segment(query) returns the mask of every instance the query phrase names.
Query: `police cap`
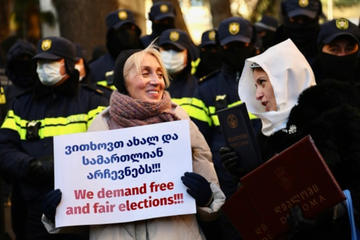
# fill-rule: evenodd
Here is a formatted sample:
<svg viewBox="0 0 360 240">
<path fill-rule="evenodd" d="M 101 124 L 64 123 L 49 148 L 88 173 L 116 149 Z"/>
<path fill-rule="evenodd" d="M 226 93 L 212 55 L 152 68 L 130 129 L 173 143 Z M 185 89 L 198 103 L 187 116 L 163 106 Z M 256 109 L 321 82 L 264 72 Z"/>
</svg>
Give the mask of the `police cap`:
<svg viewBox="0 0 360 240">
<path fill-rule="evenodd" d="M 69 40 L 62 37 L 57 37 L 53 36 L 51 37 L 46 37 L 40 40 L 39 41 L 37 47 L 37 53 L 33 58 L 33 59 L 37 59 L 58 60 L 62 58 L 63 58 L 71 60 L 76 61 L 76 48 L 74 44 L 70 41 Z"/>
<path fill-rule="evenodd" d="M 152 21 L 157 20 L 161 20 L 165 18 L 175 18 L 175 11 L 173 6 L 170 2 L 164 1 L 161 1 L 154 3 L 150 10 L 149 17 L 150 20 Z"/>
<path fill-rule="evenodd" d="M 201 39 L 200 47 L 202 47 L 210 45 L 219 45 L 218 36 L 217 30 L 215 29 L 210 29 L 212 30 L 208 30 L 204 32 L 203 33 Z"/>
<path fill-rule="evenodd" d="M 359 43 L 360 35 L 360 29 L 354 24 L 347 19 L 345 18 L 338 18 L 340 19 L 335 19 L 326 23 L 322 24 L 320 27 L 320 32 L 319 32 L 317 41 L 319 46 L 324 46 L 322 45 L 328 44 L 336 38 L 340 36 L 348 36 L 352 37 L 355 41 Z"/>
<path fill-rule="evenodd" d="M 285 0 L 282 2 L 283 12 L 283 13 L 289 17 L 293 17 L 297 16 L 302 15 L 306 16 L 312 19 L 316 18 L 318 16 L 322 13 L 322 6 L 320 1 L 318 0 Z"/>
<path fill-rule="evenodd" d="M 255 23 L 254 25 L 257 31 L 261 31 L 268 30 L 274 32 L 275 32 L 278 26 L 278 20 L 277 22 L 276 18 L 270 16 L 264 15 L 260 21 Z"/>
<path fill-rule="evenodd" d="M 159 38 L 159 45 L 160 47 L 166 44 L 168 44 L 172 45 L 181 50 L 188 49 L 191 47 L 191 41 L 187 33 L 179 29 L 168 29 L 161 33 L 161 34 Z"/>
<path fill-rule="evenodd" d="M 9 62 L 17 58 L 18 57 L 25 55 L 32 57 L 36 54 L 36 50 L 35 46 L 31 43 L 25 40 L 19 39 L 14 43 L 8 51 L 6 57 L 7 61 Z"/>
<path fill-rule="evenodd" d="M 250 43 L 251 41 L 253 30 L 252 31 L 252 26 L 250 22 L 240 17 L 231 17 L 222 21 L 219 26 L 218 33 L 219 39 L 221 46 L 223 46 L 231 42 L 237 42 L 235 41 L 241 42 Z"/>
<path fill-rule="evenodd" d="M 108 14 L 106 18 L 106 25 L 108 29 L 117 29 L 124 25 L 125 24 L 130 23 L 136 26 L 138 32 L 140 33 L 141 31 L 137 25 L 136 25 L 134 16 L 132 12 L 132 11 L 125 9 L 119 9 Z"/>
</svg>

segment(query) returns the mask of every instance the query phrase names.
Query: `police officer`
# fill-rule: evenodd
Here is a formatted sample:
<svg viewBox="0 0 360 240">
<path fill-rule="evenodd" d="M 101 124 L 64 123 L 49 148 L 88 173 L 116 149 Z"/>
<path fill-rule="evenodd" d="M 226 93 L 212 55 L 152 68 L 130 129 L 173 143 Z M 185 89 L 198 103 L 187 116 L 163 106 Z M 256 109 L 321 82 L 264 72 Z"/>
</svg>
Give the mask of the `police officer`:
<svg viewBox="0 0 360 240">
<path fill-rule="evenodd" d="M 281 11 L 283 20 L 283 24 L 277 30 L 275 37 L 275 43 L 278 43 L 290 38 L 306 58 L 312 66 L 317 50 L 316 40 L 319 29 L 319 18 L 323 16 L 322 10 L 322 6 L 320 0 L 284 0 L 281 4 Z"/>
<path fill-rule="evenodd" d="M 360 29 L 346 18 L 338 18 L 321 25 L 319 34 L 317 39 L 319 52 L 315 62 L 314 71 L 316 78 L 318 84 L 323 82 L 327 79 L 335 79 L 339 81 L 344 81 L 352 83 L 360 83 L 359 58 L 358 59 L 359 51 Z"/>
<path fill-rule="evenodd" d="M 79 72 L 75 69 L 76 51 L 74 44 L 65 38 L 59 37 L 47 37 L 38 42 L 37 53 L 34 57 L 37 63 L 37 72 L 39 79 L 35 86 L 33 91 L 27 92 L 17 97 L 9 110 L 0 130 L 0 174 L 11 183 L 16 197 L 14 201 L 26 208 L 23 218 L 23 225 L 20 231 L 25 235 L 25 239 L 73 239 L 67 236 L 55 236 L 48 234 L 41 222 L 41 202 L 44 194 L 53 189 L 53 136 L 86 131 L 90 123 L 98 113 L 102 111 L 108 103 L 107 99 L 90 89 L 79 86 Z M 79 236 L 74 239 L 81 239 Z"/>
<path fill-rule="evenodd" d="M 216 71 L 220 68 L 222 63 L 220 46 L 218 38 L 218 34 L 216 29 L 211 29 L 204 32 L 203 33 L 201 38 L 201 42 L 199 46 L 200 52 L 200 62 L 196 69 L 195 76 L 201 81 L 206 78 L 206 76 L 212 72 Z"/>
<path fill-rule="evenodd" d="M 256 40 L 256 48 L 261 52 L 265 51 L 265 50 L 273 45 L 274 41 L 275 33 L 277 29 L 278 25 L 278 22 L 276 18 L 269 16 L 265 15 L 261 18 L 262 19 L 254 24 L 254 25 L 256 32 L 257 37 Z"/>
<path fill-rule="evenodd" d="M 190 115 L 197 124 L 199 128 L 205 137 L 212 151 L 215 166 L 223 192 L 228 196 L 235 192 L 237 186 L 232 177 L 226 172 L 221 163 L 219 157 L 219 148 L 225 145 L 224 137 L 221 132 L 219 121 L 215 111 L 236 105 L 241 103 L 237 91 L 239 78 L 240 78 L 245 59 L 254 55 L 253 36 L 252 25 L 245 19 L 238 17 L 232 17 L 224 20 L 220 23 L 218 32 L 220 44 L 223 52 L 223 63 L 221 70 L 210 75 L 200 85 L 192 101 L 193 111 Z M 259 124 L 258 119 L 256 124 Z"/>
<path fill-rule="evenodd" d="M 239 17 L 232 17 L 224 20 L 219 24 L 218 35 L 223 57 L 223 63 L 220 70 L 209 74 L 199 85 L 190 104 L 186 109 L 192 119 L 197 125 L 207 141 L 213 155 L 213 160 L 216 172 L 219 179 L 220 186 L 227 197 L 229 197 L 237 190 L 237 182 L 227 171 L 223 166 L 220 160 L 219 148 L 226 145 L 224 136 L 223 136 L 216 111 L 229 107 L 234 106 L 241 103 L 238 93 L 238 83 L 245 61 L 245 59 L 255 54 L 253 27 L 247 20 Z M 198 220 L 207 239 L 241 239 L 238 233 L 231 224 L 224 214 L 220 214 L 219 218 L 212 222 L 205 222 Z M 258 132 L 261 127 L 260 119 L 254 119 L 255 116 L 249 115 Z"/>
<path fill-rule="evenodd" d="M 18 39 L 11 47 L 7 53 L 7 60 L 5 68 L 5 73 L 12 84 L 5 86 L 3 90 L 4 96 L 3 98 L 5 102 L 4 113 L 4 118 L 8 108 L 12 106 L 12 104 L 16 97 L 30 90 L 34 85 L 36 78 L 36 65 L 32 59 L 32 58 L 36 53 L 36 49 L 34 45 L 27 41 Z M 17 234 L 18 238 L 21 239 L 20 235 L 22 234 L 21 229 L 22 216 L 25 209 L 18 205 L 15 210 L 19 210 L 16 214 L 13 209 L 13 217 L 12 221 L 13 229 Z M 10 190 L 7 184 L 3 186 L 4 195 L 2 195 L 5 204 L 8 200 Z M 12 204 L 12 206 L 16 206 L 17 202 L 15 200 Z M 0 121 L 2 123 L 3 117 Z M 3 202 L 1 207 L 4 206 Z"/>
<path fill-rule="evenodd" d="M 158 37 L 164 31 L 168 29 L 175 28 L 175 19 L 176 13 L 174 8 L 171 2 L 165 1 L 157 1 L 159 2 L 154 2 L 153 6 L 151 7 L 150 12 L 148 15 L 150 20 L 152 23 L 152 32 L 150 35 L 146 35 L 141 38 L 142 44 L 146 47 Z"/>
<path fill-rule="evenodd" d="M 191 62 L 194 58 L 193 52 L 191 50 L 192 41 L 188 35 L 184 31 L 177 29 L 168 29 L 161 34 L 159 38 L 159 44 L 161 57 L 168 72 L 170 76 L 170 85 L 167 89 L 171 95 L 172 101 L 183 107 L 187 111 L 187 105 L 191 101 L 191 97 L 193 97 L 194 92 L 198 85 L 198 81 L 191 73 Z"/>
<path fill-rule="evenodd" d="M 112 82 L 113 78 L 113 71 L 115 60 L 118 55 L 122 50 L 131 49 L 137 49 L 143 47 L 141 43 L 140 38 L 141 30 L 135 23 L 134 17 L 133 13 L 129 10 L 121 9 L 110 13 L 106 18 L 107 33 L 106 36 L 106 45 L 108 53 L 94 61 L 89 65 L 91 77 L 91 81 L 95 82 L 107 87 L 114 89 Z"/>
</svg>

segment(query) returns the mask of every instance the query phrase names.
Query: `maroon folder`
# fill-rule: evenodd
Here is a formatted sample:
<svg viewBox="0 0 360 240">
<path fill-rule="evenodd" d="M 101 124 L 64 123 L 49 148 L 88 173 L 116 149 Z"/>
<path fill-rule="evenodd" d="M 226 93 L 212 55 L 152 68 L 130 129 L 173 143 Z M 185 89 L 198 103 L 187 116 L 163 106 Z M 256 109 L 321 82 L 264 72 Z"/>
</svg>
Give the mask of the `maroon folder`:
<svg viewBox="0 0 360 240">
<path fill-rule="evenodd" d="M 245 240 L 248 239 L 254 240 L 259 239 L 273 239 L 279 237 L 289 229 L 286 220 L 290 209 L 296 205 L 300 206 L 305 217 L 312 218 L 324 210 L 344 200 L 345 196 L 339 186 L 310 136 L 307 136 L 269 160 L 243 177 L 240 181 L 242 185 L 239 189 L 226 203 L 223 209 L 229 218 Z"/>
</svg>

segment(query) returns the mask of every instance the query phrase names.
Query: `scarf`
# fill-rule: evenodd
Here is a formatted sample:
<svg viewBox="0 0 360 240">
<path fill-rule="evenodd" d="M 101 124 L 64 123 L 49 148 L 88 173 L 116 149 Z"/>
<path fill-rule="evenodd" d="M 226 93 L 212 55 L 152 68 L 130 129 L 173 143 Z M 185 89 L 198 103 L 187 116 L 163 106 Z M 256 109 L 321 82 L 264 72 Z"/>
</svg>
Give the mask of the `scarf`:
<svg viewBox="0 0 360 240">
<path fill-rule="evenodd" d="M 172 121 L 179 120 L 179 117 L 177 117 L 172 109 L 175 105 L 171 101 L 169 93 L 165 91 L 162 98 L 159 102 L 150 102 L 138 99 L 135 99 L 129 96 L 122 94 L 117 91 L 114 91 L 111 96 L 110 101 L 110 107 L 109 111 L 110 115 L 109 124 L 110 129 L 114 129 L 130 127 L 139 126 L 150 124 Z"/>
</svg>

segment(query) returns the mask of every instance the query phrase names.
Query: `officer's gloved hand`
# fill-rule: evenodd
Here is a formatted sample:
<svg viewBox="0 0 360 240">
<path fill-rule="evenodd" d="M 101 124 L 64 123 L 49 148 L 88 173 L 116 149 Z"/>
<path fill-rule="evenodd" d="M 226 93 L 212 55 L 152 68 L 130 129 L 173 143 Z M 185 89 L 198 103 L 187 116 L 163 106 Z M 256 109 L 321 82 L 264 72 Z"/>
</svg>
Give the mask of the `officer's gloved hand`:
<svg viewBox="0 0 360 240">
<path fill-rule="evenodd" d="M 181 178 L 182 181 L 184 185 L 188 188 L 187 191 L 196 201 L 196 204 L 201 207 L 205 207 L 210 205 L 212 203 L 213 199 L 213 195 L 212 191 L 210 187 L 210 184 L 205 178 L 198 174 L 193 172 L 186 172 Z"/>
<path fill-rule="evenodd" d="M 52 157 L 46 157 L 44 158 L 34 159 L 30 161 L 27 168 L 26 179 L 27 180 L 33 183 L 43 183 L 44 181 L 51 182 L 53 181 L 54 172 L 54 168 L 53 161 Z"/>
<path fill-rule="evenodd" d="M 53 190 L 46 194 L 42 202 L 42 210 L 44 215 L 50 220 L 51 220 L 54 224 L 55 220 L 56 209 L 59 204 L 61 200 L 62 194 L 59 188 L 55 190 Z"/>
<path fill-rule="evenodd" d="M 222 147 L 219 149 L 220 159 L 222 163 L 222 164 L 227 171 L 238 180 L 240 179 L 240 177 L 244 175 L 245 171 L 244 169 L 240 168 L 239 161 L 240 163 L 240 157 L 234 150 L 229 147 Z"/>
</svg>

